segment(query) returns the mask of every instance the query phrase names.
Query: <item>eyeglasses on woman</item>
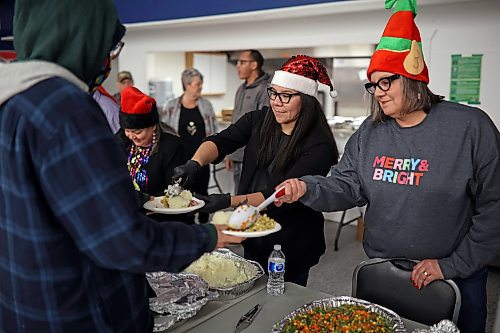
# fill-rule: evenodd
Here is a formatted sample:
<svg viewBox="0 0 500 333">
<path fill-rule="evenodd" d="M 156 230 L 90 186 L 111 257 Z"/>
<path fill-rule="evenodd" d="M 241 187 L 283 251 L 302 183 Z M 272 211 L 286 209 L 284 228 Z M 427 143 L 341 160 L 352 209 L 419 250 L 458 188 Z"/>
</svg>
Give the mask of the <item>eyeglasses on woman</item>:
<svg viewBox="0 0 500 333">
<path fill-rule="evenodd" d="M 301 94 L 299 93 L 279 93 L 275 90 L 272 88 L 268 88 L 267 91 L 269 98 L 274 101 L 277 97 L 279 99 L 282 104 L 288 104 L 293 96 L 296 96 Z"/>
<path fill-rule="evenodd" d="M 396 79 L 400 78 L 400 74 L 395 74 L 390 76 L 381 78 L 375 83 L 371 82 L 369 82 L 364 85 L 367 92 L 371 94 L 372 95 L 374 95 L 377 87 L 384 92 L 389 90 L 391 86 L 392 81 L 396 80 Z"/>
</svg>

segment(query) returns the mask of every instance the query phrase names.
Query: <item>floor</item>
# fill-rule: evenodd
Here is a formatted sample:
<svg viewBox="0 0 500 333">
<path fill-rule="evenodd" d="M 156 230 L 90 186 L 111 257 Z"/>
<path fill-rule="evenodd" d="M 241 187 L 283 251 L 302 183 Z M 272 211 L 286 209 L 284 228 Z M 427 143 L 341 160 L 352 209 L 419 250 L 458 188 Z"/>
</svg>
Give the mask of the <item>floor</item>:
<svg viewBox="0 0 500 333">
<path fill-rule="evenodd" d="M 351 225 L 345 226 L 341 233 L 338 252 L 334 252 L 334 237 L 338 224 L 334 222 L 325 222 L 325 233 L 327 241 L 327 251 L 322 257 L 319 264 L 312 268 L 308 283 L 308 287 L 333 295 L 351 295 L 351 285 L 352 273 L 356 265 L 367 258 L 360 243 L 356 239 L 356 227 Z M 487 333 L 493 332 L 493 326 L 498 302 L 500 301 L 500 268 L 491 267 L 489 274 L 487 287 L 488 297 L 488 304 Z"/>
</svg>

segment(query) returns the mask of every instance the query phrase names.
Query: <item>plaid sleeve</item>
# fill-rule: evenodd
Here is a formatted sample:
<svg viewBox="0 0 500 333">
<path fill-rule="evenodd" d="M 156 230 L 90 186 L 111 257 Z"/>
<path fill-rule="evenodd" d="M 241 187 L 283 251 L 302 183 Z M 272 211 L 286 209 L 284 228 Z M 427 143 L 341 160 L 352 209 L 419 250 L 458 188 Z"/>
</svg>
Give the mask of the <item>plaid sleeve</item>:
<svg viewBox="0 0 500 333">
<path fill-rule="evenodd" d="M 75 114 L 56 127 L 43 149 L 34 150 L 33 154 L 40 154 L 32 160 L 41 161 L 38 169 L 41 188 L 58 222 L 63 224 L 79 249 L 98 265 L 105 268 L 137 272 L 161 270 L 178 271 L 197 258 L 213 244 L 210 230 L 202 226 L 190 226 L 180 223 L 158 223 L 149 219 L 142 214 L 129 176 L 111 132 L 97 105 L 89 98 L 84 101 L 72 99 L 62 99 L 59 106 Z"/>
</svg>

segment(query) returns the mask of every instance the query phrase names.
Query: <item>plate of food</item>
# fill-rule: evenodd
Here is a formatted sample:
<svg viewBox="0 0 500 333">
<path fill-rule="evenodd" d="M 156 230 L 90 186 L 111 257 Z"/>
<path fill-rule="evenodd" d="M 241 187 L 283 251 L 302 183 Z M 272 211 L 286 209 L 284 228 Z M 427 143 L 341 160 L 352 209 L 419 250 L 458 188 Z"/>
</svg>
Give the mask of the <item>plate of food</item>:
<svg viewBox="0 0 500 333">
<path fill-rule="evenodd" d="M 277 232 L 282 228 L 280 224 L 273 219 L 269 217 L 265 214 L 259 216 L 254 224 L 247 228 L 242 230 L 240 229 L 230 229 L 222 231 L 224 234 L 247 238 L 261 237 Z M 232 212 L 228 211 L 219 211 L 214 214 L 212 222 L 214 224 L 220 224 L 227 225 Z"/>
<path fill-rule="evenodd" d="M 165 194 L 165 196 L 156 197 L 152 200 L 147 202 L 142 206 L 146 209 L 157 213 L 166 214 L 179 214 L 191 212 L 196 210 L 204 206 L 205 202 L 192 196 L 191 192 L 187 190 L 183 190 L 179 195 L 171 195 Z"/>
</svg>

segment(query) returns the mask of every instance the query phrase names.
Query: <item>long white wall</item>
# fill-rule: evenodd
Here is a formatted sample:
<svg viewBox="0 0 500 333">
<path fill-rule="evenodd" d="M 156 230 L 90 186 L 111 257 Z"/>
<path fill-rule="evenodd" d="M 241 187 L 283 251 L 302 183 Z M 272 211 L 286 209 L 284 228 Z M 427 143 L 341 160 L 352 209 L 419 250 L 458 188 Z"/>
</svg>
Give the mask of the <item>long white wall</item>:
<svg viewBox="0 0 500 333">
<path fill-rule="evenodd" d="M 383 0 L 357 0 L 344 2 L 307 6 L 303 7 L 189 20 L 129 26 L 125 41 L 126 45 L 120 57 L 119 68 L 132 71 L 138 88 L 147 91 L 148 69 L 148 53 L 157 52 L 175 52 L 217 50 L 229 50 L 253 48 L 324 47 L 332 45 L 369 44 L 377 44 L 391 12 L 379 9 L 383 7 Z M 500 109 L 497 105 L 497 97 L 500 86 L 497 82 L 500 77 L 500 45 L 497 41 L 500 34 L 500 1 L 494 0 L 421 0 L 417 20 L 421 32 L 425 57 L 430 70 L 431 80 L 430 87 L 434 92 L 448 97 L 450 88 L 451 54 L 484 54 L 483 59 L 480 108 L 486 111 L 500 128 Z M 230 101 L 232 96 L 221 97 L 221 108 Z M 228 69 L 228 77 L 233 77 Z"/>
</svg>

